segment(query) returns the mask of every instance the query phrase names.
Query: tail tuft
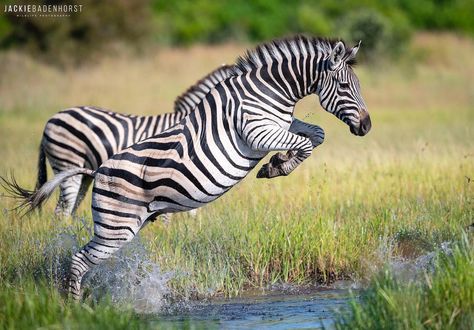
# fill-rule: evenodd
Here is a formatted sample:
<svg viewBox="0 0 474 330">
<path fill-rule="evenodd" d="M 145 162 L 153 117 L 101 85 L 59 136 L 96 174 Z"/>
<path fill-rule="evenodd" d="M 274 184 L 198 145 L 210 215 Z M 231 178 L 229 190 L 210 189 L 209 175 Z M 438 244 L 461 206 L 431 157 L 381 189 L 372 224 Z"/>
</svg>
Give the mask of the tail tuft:
<svg viewBox="0 0 474 330">
<path fill-rule="evenodd" d="M 0 184 L 7 193 L 8 195 L 5 197 L 10 197 L 18 200 L 21 202 L 12 210 L 17 211 L 24 211 L 22 215 L 25 215 L 31 211 L 30 205 L 34 197 L 35 191 L 29 190 L 21 187 L 16 180 L 12 173 L 9 178 L 5 178 L 0 176 Z M 25 207 L 27 209 L 25 212 Z"/>
<path fill-rule="evenodd" d="M 22 215 L 23 216 L 40 207 L 51 195 L 57 186 L 67 178 L 77 175 L 87 175 L 93 177 L 95 176 L 95 171 L 85 168 L 73 168 L 58 174 L 52 179 L 44 184 L 38 189 L 31 191 L 20 187 L 13 175 L 8 179 L 0 176 L 0 184 L 7 192 L 10 196 L 9 197 L 20 200 L 19 205 L 12 210 L 25 210 Z"/>
</svg>

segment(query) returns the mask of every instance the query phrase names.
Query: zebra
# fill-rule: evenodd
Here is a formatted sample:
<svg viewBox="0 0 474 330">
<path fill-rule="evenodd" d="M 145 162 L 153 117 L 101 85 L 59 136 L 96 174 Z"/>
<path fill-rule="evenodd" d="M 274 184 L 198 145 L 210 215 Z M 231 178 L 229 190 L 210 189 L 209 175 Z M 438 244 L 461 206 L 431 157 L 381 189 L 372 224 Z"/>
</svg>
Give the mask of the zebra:
<svg viewBox="0 0 474 330">
<path fill-rule="evenodd" d="M 288 175 L 311 154 L 313 149 L 324 141 L 324 130 L 318 126 L 308 124 L 293 118 L 295 104 L 310 93 L 318 95 L 322 107 L 347 124 L 354 135 L 363 136 L 371 130 L 371 121 L 360 91 L 360 84 L 352 68 L 360 44 L 348 48 L 343 41 L 303 36 L 295 36 L 262 44 L 237 59 L 230 76 L 216 85 L 195 108 L 192 112 L 175 126 L 157 135 L 136 143 L 112 156 L 96 170 L 76 168 L 61 172 L 35 192 L 24 197 L 24 205 L 31 210 L 40 206 L 61 182 L 77 175 L 93 177 L 92 214 L 94 225 L 94 236 L 82 249 L 73 255 L 68 282 L 70 295 L 76 300 L 81 300 L 81 283 L 84 276 L 91 268 L 109 258 L 134 237 L 160 214 L 186 211 L 200 207 L 217 199 L 239 182 L 271 151 L 278 151 L 257 173 L 258 178 L 271 178 Z M 10 184 L 11 191 L 16 187 Z"/>
<path fill-rule="evenodd" d="M 95 170 L 106 160 L 119 151 L 139 141 L 155 135 L 178 123 L 182 119 L 187 116 L 214 85 L 228 77 L 230 73 L 230 66 L 223 65 L 200 80 L 175 100 L 174 112 L 151 116 L 142 116 L 121 114 L 96 107 L 86 106 L 75 107 L 63 110 L 52 116 L 45 125 L 39 150 L 37 183 L 36 188 L 37 190 L 47 181 L 46 158 L 50 164 L 55 175 L 70 168 L 83 167 Z M 66 216 L 74 214 L 82 200 L 91 182 L 90 178 L 71 177 L 60 184 L 60 196 L 55 211 L 57 215 Z"/>
</svg>

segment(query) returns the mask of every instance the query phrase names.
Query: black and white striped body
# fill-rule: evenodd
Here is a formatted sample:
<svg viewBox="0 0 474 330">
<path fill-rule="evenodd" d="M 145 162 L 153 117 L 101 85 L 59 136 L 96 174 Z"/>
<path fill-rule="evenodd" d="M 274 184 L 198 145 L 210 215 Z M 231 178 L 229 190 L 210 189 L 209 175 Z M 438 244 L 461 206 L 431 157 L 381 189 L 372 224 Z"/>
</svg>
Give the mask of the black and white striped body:
<svg viewBox="0 0 474 330">
<path fill-rule="evenodd" d="M 318 90 L 322 92 L 331 87 L 337 95 L 337 87 L 321 86 L 327 79 L 325 74 L 316 69 L 324 66 L 319 63 L 330 57 L 333 47 L 328 47 L 328 54 L 320 49 L 305 53 L 305 47 L 311 47 L 309 39 L 298 39 L 281 44 L 281 55 L 272 61 L 270 52 L 263 55 L 269 63 L 254 63 L 236 67 L 233 76 L 216 85 L 195 110 L 177 125 L 158 135 L 137 143 L 113 156 L 98 169 L 95 175 L 92 204 L 95 235 L 89 244 L 73 257 L 70 285 L 71 294 L 78 298 L 80 294 L 80 283 L 85 272 L 91 267 L 108 257 L 137 234 L 143 226 L 159 214 L 186 211 L 200 207 L 220 197 L 239 182 L 271 151 L 289 151 L 289 155 L 264 164 L 262 178 L 288 174 L 311 154 L 312 149 L 323 141 L 324 133 L 318 126 L 307 126 L 293 118 L 294 106 L 299 99 Z M 336 95 L 331 98 L 340 105 L 330 105 L 340 112 L 350 110 L 355 103 L 357 112 L 366 112 L 364 104 L 358 103 L 361 98 L 356 86 L 352 84 L 356 96 L 345 101 Z M 365 135 L 364 128 L 350 128 Z M 343 115 L 339 114 L 340 118 L 349 122 Z M 344 90 L 342 96 L 347 97 L 348 93 Z M 291 133 L 293 122 L 296 131 Z M 311 127 L 305 133 L 304 127 Z"/>
<path fill-rule="evenodd" d="M 310 155 L 313 149 L 324 141 L 324 132 L 320 127 L 299 121 L 293 117 L 294 106 L 302 98 L 310 94 L 318 94 L 324 108 L 349 125 L 352 133 L 363 136 L 370 130 L 370 118 L 361 97 L 358 81 L 349 64 L 359 47 L 346 48 L 342 42 L 302 37 L 296 37 L 262 45 L 237 62 L 230 77 L 217 84 L 194 110 L 178 124 L 159 134 L 139 142 L 119 152 L 103 163 L 95 172 L 85 169 L 75 169 L 61 173 L 30 196 L 19 189 L 19 195 L 28 195 L 25 202 L 31 209 L 39 206 L 52 192 L 57 185 L 68 178 L 81 174 L 95 177 L 92 199 L 92 211 L 94 223 L 94 238 L 74 255 L 70 275 L 70 292 L 77 300 L 80 296 L 82 278 L 88 270 L 109 257 L 131 239 L 148 223 L 160 214 L 186 211 L 200 207 L 220 197 L 239 182 L 271 151 L 286 151 L 286 155 L 278 152 L 258 172 L 257 177 L 270 178 L 289 174 Z"/>
<path fill-rule="evenodd" d="M 161 132 L 176 124 L 190 113 L 211 88 L 229 76 L 231 70 L 226 66 L 222 66 L 201 80 L 189 89 L 175 101 L 175 112 L 151 116 L 142 116 L 121 114 L 95 107 L 75 107 L 61 111 L 48 120 L 43 133 L 40 154 L 45 155 L 56 174 L 71 168 L 82 167 L 95 170 L 105 161 L 119 151 L 131 145 Z M 79 205 L 91 181 L 90 178 L 77 176 L 65 180 L 61 185 L 60 197 L 56 209 L 56 214 L 71 215 Z M 43 182 L 38 182 L 38 188 L 47 180 L 43 179 Z"/>
</svg>

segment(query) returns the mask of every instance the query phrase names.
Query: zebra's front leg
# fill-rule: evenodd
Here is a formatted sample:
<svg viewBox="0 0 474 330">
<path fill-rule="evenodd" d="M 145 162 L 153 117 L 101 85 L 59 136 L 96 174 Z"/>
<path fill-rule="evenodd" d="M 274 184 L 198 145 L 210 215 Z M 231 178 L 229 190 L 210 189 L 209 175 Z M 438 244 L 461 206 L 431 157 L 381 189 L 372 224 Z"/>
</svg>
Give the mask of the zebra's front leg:
<svg viewBox="0 0 474 330">
<path fill-rule="evenodd" d="M 281 127 L 274 125 L 261 125 L 257 127 L 251 126 L 244 131 L 244 135 L 248 144 L 255 150 L 262 151 L 288 151 L 286 155 L 278 153 L 272 157 L 269 163 L 263 165 L 257 174 L 257 178 L 271 178 L 279 176 L 285 176 L 289 174 L 302 162 L 311 155 L 313 147 L 311 140 L 309 138 L 295 134 Z M 250 132 L 247 136 L 246 132 Z"/>
<path fill-rule="evenodd" d="M 284 176 L 288 175 L 292 171 L 284 168 L 284 163 L 288 164 L 288 161 L 294 156 L 295 152 L 290 150 L 285 153 L 278 152 L 271 157 L 269 162 L 263 165 L 262 166 L 257 174 L 257 178 L 271 178 L 280 176 Z"/>
<path fill-rule="evenodd" d="M 295 134 L 306 137 L 310 139 L 314 149 L 315 148 L 324 142 L 325 135 L 324 131 L 320 126 L 307 123 L 294 118 L 290 127 L 289 131 Z"/>
<path fill-rule="evenodd" d="M 289 150 L 284 154 L 279 152 L 272 156 L 269 163 L 263 165 L 257 175 L 257 178 L 271 178 L 289 174 L 294 168 L 298 166 L 301 162 L 293 158 L 298 155 L 296 150 Z M 297 135 L 308 138 L 311 141 L 313 149 L 323 143 L 325 134 L 323 129 L 319 126 L 307 123 L 294 118 L 292 123 L 288 131 Z"/>
</svg>

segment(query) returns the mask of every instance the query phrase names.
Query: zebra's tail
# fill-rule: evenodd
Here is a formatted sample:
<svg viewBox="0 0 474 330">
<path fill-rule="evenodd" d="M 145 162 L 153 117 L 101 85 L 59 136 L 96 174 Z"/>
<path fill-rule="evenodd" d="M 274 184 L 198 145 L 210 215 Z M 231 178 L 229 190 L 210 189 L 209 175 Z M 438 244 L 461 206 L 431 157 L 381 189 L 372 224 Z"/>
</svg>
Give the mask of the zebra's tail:
<svg viewBox="0 0 474 330">
<path fill-rule="evenodd" d="M 25 210 L 23 216 L 38 208 L 49 198 L 57 186 L 66 179 L 76 175 L 88 175 L 95 178 L 95 171 L 85 168 L 73 168 L 59 173 L 52 179 L 43 184 L 41 187 L 31 191 L 21 187 L 13 176 L 9 179 L 0 176 L 0 183 L 10 196 L 19 200 L 20 201 L 19 205 L 14 210 Z"/>
<path fill-rule="evenodd" d="M 37 167 L 38 169 L 38 173 L 36 185 L 35 190 L 37 190 L 43 186 L 47 181 L 47 177 L 46 160 L 44 148 L 42 144 L 40 144 L 39 151 L 38 163 Z"/>
</svg>

